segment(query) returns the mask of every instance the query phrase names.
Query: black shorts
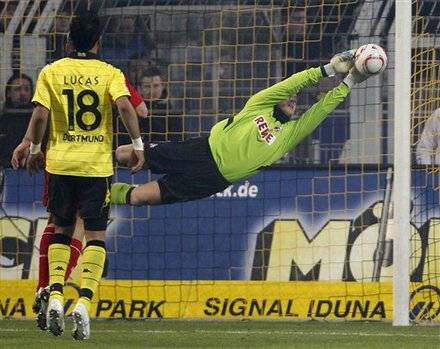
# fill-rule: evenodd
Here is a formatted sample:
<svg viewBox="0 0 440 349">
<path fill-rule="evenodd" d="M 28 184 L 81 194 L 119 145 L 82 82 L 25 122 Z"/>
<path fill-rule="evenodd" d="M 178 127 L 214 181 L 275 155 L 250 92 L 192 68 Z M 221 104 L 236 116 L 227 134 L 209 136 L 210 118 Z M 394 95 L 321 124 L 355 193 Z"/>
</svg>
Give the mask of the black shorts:
<svg viewBox="0 0 440 349">
<path fill-rule="evenodd" d="M 166 204 L 195 200 L 207 197 L 223 190 L 227 188 L 230 184 L 219 171 L 217 166 L 212 156 L 207 137 L 195 138 L 180 142 L 152 143 L 145 145 L 145 155 L 148 166 L 153 173 L 162 174 L 166 174 L 158 180 L 161 193 L 161 203 Z"/>
<path fill-rule="evenodd" d="M 79 212 L 80 217 L 84 219 L 85 230 L 96 231 L 106 230 L 109 215 L 110 191 L 112 177 L 84 177 L 48 174 L 48 211 L 54 214 L 55 218 L 55 224 L 59 226 L 69 226 L 74 224 L 77 212 Z"/>
</svg>

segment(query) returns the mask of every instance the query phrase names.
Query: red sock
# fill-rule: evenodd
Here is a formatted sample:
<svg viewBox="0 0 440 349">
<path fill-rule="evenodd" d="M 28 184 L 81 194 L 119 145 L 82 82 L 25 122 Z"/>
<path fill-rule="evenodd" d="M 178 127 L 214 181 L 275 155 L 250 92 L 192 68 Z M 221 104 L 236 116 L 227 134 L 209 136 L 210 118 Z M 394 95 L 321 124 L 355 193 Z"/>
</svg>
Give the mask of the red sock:
<svg viewBox="0 0 440 349">
<path fill-rule="evenodd" d="M 49 282 L 48 259 L 48 249 L 51 243 L 54 233 L 54 227 L 50 226 L 47 226 L 44 231 L 40 241 L 39 250 L 40 255 L 39 258 L 39 276 L 37 290 L 41 287 L 45 287 L 48 286 Z"/>
<path fill-rule="evenodd" d="M 76 266 L 82 250 L 82 243 L 80 240 L 76 239 L 73 238 L 70 245 L 70 258 L 69 262 L 65 276 L 65 282 L 69 278 L 73 270 Z"/>
</svg>

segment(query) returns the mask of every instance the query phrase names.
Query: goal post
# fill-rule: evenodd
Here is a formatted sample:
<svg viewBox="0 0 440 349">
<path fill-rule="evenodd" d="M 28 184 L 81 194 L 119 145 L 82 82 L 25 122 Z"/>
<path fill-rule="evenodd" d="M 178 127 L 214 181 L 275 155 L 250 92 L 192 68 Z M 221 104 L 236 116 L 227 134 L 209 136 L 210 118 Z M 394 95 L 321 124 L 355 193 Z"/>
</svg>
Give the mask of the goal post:
<svg viewBox="0 0 440 349">
<path fill-rule="evenodd" d="M 411 159 L 410 140 L 411 134 L 410 130 L 411 118 L 411 71 L 412 15 L 411 0 L 404 0 L 396 2 L 396 16 L 395 21 L 396 25 L 395 46 L 395 89 L 394 106 L 395 110 L 394 119 L 394 188 L 394 228 L 396 233 L 394 237 L 394 262 L 395 268 L 393 282 L 393 325 L 400 326 L 409 326 L 409 312 L 410 270 L 409 266 L 410 254 L 410 213 L 411 191 Z"/>
</svg>

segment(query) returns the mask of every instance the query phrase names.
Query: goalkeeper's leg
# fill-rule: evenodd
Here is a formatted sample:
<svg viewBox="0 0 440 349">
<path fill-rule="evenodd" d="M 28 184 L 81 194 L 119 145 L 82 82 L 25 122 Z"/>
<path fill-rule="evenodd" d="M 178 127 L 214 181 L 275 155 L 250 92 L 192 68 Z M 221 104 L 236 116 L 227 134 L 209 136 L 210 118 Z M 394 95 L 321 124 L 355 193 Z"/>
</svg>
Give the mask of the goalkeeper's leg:
<svg viewBox="0 0 440 349">
<path fill-rule="evenodd" d="M 126 204 L 135 206 L 150 205 L 158 205 L 162 203 L 161 198 L 161 193 L 159 185 L 157 181 L 153 181 L 142 185 L 133 185 L 119 182 L 112 184 L 111 193 L 111 203 L 116 204 Z"/>
</svg>

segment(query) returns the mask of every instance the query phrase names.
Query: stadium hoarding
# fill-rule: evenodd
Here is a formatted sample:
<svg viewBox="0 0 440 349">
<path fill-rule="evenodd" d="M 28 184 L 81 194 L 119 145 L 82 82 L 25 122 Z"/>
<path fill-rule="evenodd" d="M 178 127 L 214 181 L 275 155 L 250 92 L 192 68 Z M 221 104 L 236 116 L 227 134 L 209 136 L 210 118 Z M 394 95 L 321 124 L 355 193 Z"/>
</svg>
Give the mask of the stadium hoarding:
<svg viewBox="0 0 440 349">
<path fill-rule="evenodd" d="M 388 219 L 384 258 L 381 265 L 380 284 L 372 280 L 386 174 L 374 170 L 270 169 L 215 196 L 195 202 L 147 208 L 113 207 L 109 224 L 107 244 L 110 265 L 109 273 L 100 290 L 100 303 L 96 303 L 96 317 L 130 317 L 275 318 L 309 319 L 314 318 L 392 319 L 392 290 L 390 285 L 394 268 L 392 261 L 392 214 Z M 14 307 L 19 310 L 19 301 L 7 296 L 6 282 L 13 282 L 13 289 L 24 289 L 26 306 L 32 302 L 35 286 L 21 287 L 37 277 L 38 243 L 45 225 L 47 214 L 41 204 L 42 176 L 30 177 L 23 171 L 7 171 L 3 202 L 4 214 L 0 219 L 1 238 L 0 295 L 2 315 L 8 317 Z M 413 316 L 438 318 L 440 258 L 440 239 L 438 194 L 435 190 L 435 178 L 419 174 L 420 185 L 413 190 L 411 276 L 415 289 L 423 288 L 410 296 L 417 307 Z M 128 171 L 120 170 L 115 177 L 120 181 L 132 181 Z M 78 286 L 79 272 L 75 271 L 70 287 L 73 292 Z M 141 183 L 148 174 L 142 173 L 133 177 L 136 183 Z"/>
<path fill-rule="evenodd" d="M 97 295 L 92 303 L 91 316 L 98 318 L 125 319 L 155 319 L 159 318 L 174 319 L 261 319 L 272 320 L 276 319 L 307 320 L 360 320 L 373 321 L 392 320 L 392 284 L 388 282 L 339 282 L 307 281 L 285 282 L 253 281 L 153 281 L 103 280 Z M 35 282 L 31 280 L 7 280 L 2 282 L 2 291 L 0 297 L 0 317 L 25 318 L 34 316 L 31 308 L 35 292 Z M 440 321 L 440 305 L 438 300 L 440 295 L 440 284 L 434 285 L 415 283 L 413 289 L 410 317 L 414 320 Z M 70 314 L 78 297 L 79 287 L 77 282 L 69 281 L 65 288 L 65 314 Z"/>
</svg>

